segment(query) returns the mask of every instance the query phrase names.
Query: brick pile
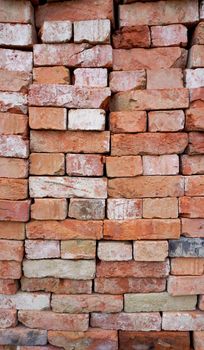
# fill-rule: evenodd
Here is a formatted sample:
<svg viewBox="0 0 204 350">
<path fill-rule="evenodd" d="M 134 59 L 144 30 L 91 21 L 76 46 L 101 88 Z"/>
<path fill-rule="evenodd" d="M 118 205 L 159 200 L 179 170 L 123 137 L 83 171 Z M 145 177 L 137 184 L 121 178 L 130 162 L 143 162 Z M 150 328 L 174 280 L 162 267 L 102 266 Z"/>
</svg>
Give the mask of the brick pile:
<svg viewBox="0 0 204 350">
<path fill-rule="evenodd" d="M 192 0 L 141 1 L 125 0 L 88 0 L 52 1 L 0 0 L 0 350 L 151 350 L 204 350 L 204 37 L 204 1 Z"/>
</svg>

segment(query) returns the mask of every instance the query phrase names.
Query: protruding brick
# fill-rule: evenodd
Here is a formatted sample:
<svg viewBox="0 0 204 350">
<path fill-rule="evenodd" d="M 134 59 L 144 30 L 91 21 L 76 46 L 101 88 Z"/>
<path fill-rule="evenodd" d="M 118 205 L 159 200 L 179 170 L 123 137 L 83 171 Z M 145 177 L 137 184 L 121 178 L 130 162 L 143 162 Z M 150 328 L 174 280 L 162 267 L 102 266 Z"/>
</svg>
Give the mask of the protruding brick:
<svg viewBox="0 0 204 350">
<path fill-rule="evenodd" d="M 195 331 L 204 330 L 204 314 L 203 312 L 195 311 L 191 311 L 187 312 L 183 311 L 184 312 L 165 312 L 163 313 L 162 324 L 162 329 L 166 330 L 187 331 Z"/>
<path fill-rule="evenodd" d="M 199 107 L 203 108 L 204 106 L 204 88 L 192 88 L 194 89 L 189 89 L 190 95 L 190 106 L 194 108 L 201 108 Z"/>
<path fill-rule="evenodd" d="M 46 345 L 47 343 L 47 331 L 43 330 L 35 329 L 31 329 L 20 326 L 14 328 L 10 328 L 6 330 L 4 329 L 0 329 L 0 344 L 7 345 L 11 345 L 16 346 L 16 343 L 17 344 L 21 346 L 27 345 L 25 346 L 39 346 Z"/>
<path fill-rule="evenodd" d="M 106 19 L 100 19 L 96 20 L 91 20 L 74 22 L 74 42 L 80 43 L 85 42 L 94 43 L 92 44 L 101 43 L 110 43 L 110 35 L 111 27 L 110 20 Z"/>
<path fill-rule="evenodd" d="M 170 240 L 169 243 L 169 256 L 172 257 L 204 257 L 204 239 L 200 238 L 186 238 L 182 237 L 178 240 Z"/>
<path fill-rule="evenodd" d="M 22 261 L 23 257 L 24 250 L 23 247 L 23 242 L 19 241 L 7 240 L 0 240 L 0 260 L 7 260 L 18 261 Z"/>
<path fill-rule="evenodd" d="M 78 109 L 74 110 L 70 109 L 68 113 L 68 129 L 73 130 L 104 130 L 105 128 L 105 111 L 101 109 Z"/>
<path fill-rule="evenodd" d="M 22 136 L 16 135 L 1 135 L 0 138 L 0 156 L 6 157 L 23 158 L 27 158 L 29 153 L 28 145 L 28 141 L 25 140 Z"/>
<path fill-rule="evenodd" d="M 123 133 L 128 132 L 126 133 L 138 132 L 142 132 L 146 131 L 146 119 L 147 119 L 145 111 L 133 111 L 135 112 L 127 111 L 122 111 L 118 112 L 111 112 L 109 118 L 109 122 L 110 130 L 115 133 Z"/>
<path fill-rule="evenodd" d="M 175 111 L 163 111 L 149 112 L 148 114 L 149 130 L 147 131 L 154 132 L 174 132 L 179 131 L 184 129 L 185 117 L 184 112 L 181 110 L 177 110 Z"/>
<path fill-rule="evenodd" d="M 168 242 L 166 241 L 139 241 L 135 241 L 133 245 L 133 248 L 134 260 L 139 261 L 165 261 L 165 260 L 168 255 Z"/>
<path fill-rule="evenodd" d="M 0 92 L 0 111 L 3 112 L 8 112 L 21 113 L 26 114 L 27 112 L 27 96 L 21 93 L 15 92 Z"/>
<path fill-rule="evenodd" d="M 192 155 L 197 154 L 204 154 L 204 137 L 203 133 L 199 132 L 190 132 L 189 135 L 189 141 L 188 150 L 188 154 Z"/>
<path fill-rule="evenodd" d="M 195 45 L 203 45 L 204 43 L 204 36 L 203 38 L 204 30 L 204 24 L 203 22 L 199 22 L 195 28 L 194 33 L 193 31 L 192 44 Z M 203 7 L 203 1 L 201 1 L 201 7 L 200 12 Z M 202 13 L 199 14 L 201 15 L 200 18 L 202 15 Z"/>
<path fill-rule="evenodd" d="M 5 49 L 1 48 L 0 51 L 0 68 L 3 69 L 11 71 L 27 72 L 31 72 L 32 70 L 33 65 L 32 58 L 32 52 L 31 52 L 16 50 Z M 9 17 L 10 15 L 10 7 L 9 9 Z M 4 3 L 6 3 L 6 0 L 4 0 Z M 3 10 L 1 13 L 4 12 Z"/>
<path fill-rule="evenodd" d="M 41 220 L 64 220 L 67 216 L 67 203 L 66 199 L 51 199 L 48 198 L 44 199 L 35 199 L 34 203 L 31 206 L 31 217 L 32 219 Z"/>
<path fill-rule="evenodd" d="M 98 247 L 98 252 L 97 254 L 99 259 L 105 261 L 122 261 L 131 260 L 132 258 L 132 244 L 128 242 L 99 242 Z"/>
<path fill-rule="evenodd" d="M 84 294 L 84 293 L 88 294 L 92 293 L 92 280 L 85 280 L 87 281 L 79 280 L 62 279 L 56 278 L 30 278 L 22 277 L 21 280 L 21 289 L 24 291 L 30 292 L 35 291 L 41 291 L 50 292 L 58 294 Z"/>
<path fill-rule="evenodd" d="M 142 69 L 151 69 L 174 68 L 185 68 L 186 66 L 187 54 L 187 50 L 177 47 L 166 47 L 168 48 L 162 47 L 164 48 L 153 48 L 151 49 L 135 48 L 127 50 L 121 49 L 113 49 L 113 70 L 121 70 L 128 71 Z"/>
<path fill-rule="evenodd" d="M 84 199 L 72 198 L 70 199 L 68 215 L 69 217 L 81 220 L 100 220 L 104 219 L 105 215 L 105 200 L 101 199 Z"/>
<path fill-rule="evenodd" d="M 31 131 L 31 150 L 37 152 L 45 152 L 52 153 L 59 152 L 70 153 L 68 152 L 77 153 L 105 153 L 109 151 L 109 143 L 110 135 L 109 131 L 99 132 L 101 133 L 96 132 L 66 131 L 56 132 L 58 131 Z M 61 142 L 63 139 L 63 143 Z"/>
<path fill-rule="evenodd" d="M 143 156 L 143 171 L 144 175 L 177 175 L 179 172 L 179 159 L 178 155 L 174 154 L 176 155 L 170 155 L 150 156 Z"/>
<path fill-rule="evenodd" d="M 0 261 L 0 278 L 3 279 L 17 279 L 21 278 L 21 264 L 20 262 L 12 261 Z"/>
<path fill-rule="evenodd" d="M 171 259 L 171 274 L 174 275 L 202 275 L 204 271 L 204 258 L 197 258 L 193 257 L 195 258 L 177 258 Z"/>
<path fill-rule="evenodd" d="M 94 349 L 94 347 L 99 349 L 104 347 L 104 349 L 106 348 L 109 350 L 117 350 L 118 346 L 118 337 L 116 331 L 89 328 L 87 332 L 77 332 L 53 331 L 49 331 L 48 334 L 49 343 L 50 343 L 59 347 L 66 347 L 68 343 L 69 345 L 77 350 L 83 349 L 87 349 L 87 346 Z"/>
<path fill-rule="evenodd" d="M 111 278 L 107 277 L 109 278 L 95 278 L 94 283 L 94 288 L 95 292 L 100 293 L 118 294 L 129 293 L 141 293 L 160 292 L 165 290 L 166 286 L 166 279 L 164 278 L 145 278 L 123 277 L 119 277 Z"/>
<path fill-rule="evenodd" d="M 113 33 L 115 34 L 112 35 L 113 47 L 116 49 L 130 49 L 134 47 L 143 47 L 145 48 L 150 46 L 150 31 L 148 27 L 149 26 L 143 26 L 137 25 L 135 26 L 127 27 L 123 27 Z"/>
<path fill-rule="evenodd" d="M 17 315 L 16 310 L 5 310 L 1 309 L 0 312 L 0 328 L 2 329 L 6 328 L 15 327 L 17 324 Z"/>
<path fill-rule="evenodd" d="M 200 175 L 195 175 L 197 176 L 186 176 L 185 179 L 185 195 L 188 196 L 203 196 L 204 194 L 204 176 Z"/>
<path fill-rule="evenodd" d="M 82 259 L 94 259 L 96 254 L 96 241 L 92 240 L 70 240 L 66 241 L 62 241 L 61 244 L 61 258 L 64 259 L 75 259 L 73 260 Z"/>
<path fill-rule="evenodd" d="M 106 67 L 108 68 L 112 67 L 112 47 L 109 45 L 96 45 L 92 46 L 88 43 L 78 44 L 71 43 L 69 44 L 57 44 L 59 45 L 51 44 L 38 44 L 34 45 L 34 66 L 60 66 L 64 65 L 71 68 L 83 67 L 92 68 Z M 73 92 L 72 99 L 74 95 Z"/>
<path fill-rule="evenodd" d="M 182 217 L 197 218 L 204 218 L 203 208 L 204 204 L 204 198 L 202 197 L 185 197 L 187 196 L 179 198 L 179 210 L 180 214 Z"/>
<path fill-rule="evenodd" d="M 180 24 L 171 24 L 173 25 L 161 26 L 152 26 L 151 29 L 151 33 L 152 45 L 153 47 L 157 47 L 162 46 L 160 47 L 167 46 L 180 46 L 184 47 L 186 46 L 188 41 L 187 34 L 187 29 L 184 25 Z"/>
<path fill-rule="evenodd" d="M 1 191 L 0 194 L 0 199 L 17 200 L 19 200 L 27 198 L 28 191 L 27 187 L 28 183 L 26 179 L 10 179 L 0 178 L 0 187 Z"/>
<path fill-rule="evenodd" d="M 64 154 L 60 153 L 55 153 L 51 154 L 43 153 L 37 154 L 39 153 L 32 153 L 30 156 L 30 174 L 35 175 L 64 175 L 65 173 L 65 163 Z"/>
<path fill-rule="evenodd" d="M 16 92 L 27 93 L 29 85 L 31 84 L 32 80 L 32 76 L 30 73 L 26 72 L 13 71 L 9 71 L 5 69 L 0 69 L 0 91 Z"/>
<path fill-rule="evenodd" d="M 109 198 L 107 201 L 107 215 L 108 219 L 119 220 L 134 219 L 143 217 L 142 216 L 142 200 L 140 199 L 122 199 L 124 198 L 118 199 L 113 199 Z"/>
<path fill-rule="evenodd" d="M 48 330 L 57 330 L 80 331 L 86 331 L 88 328 L 88 314 L 83 315 L 79 314 L 78 315 L 66 314 L 57 314 L 51 311 L 19 311 L 18 316 L 19 321 L 27 327 L 30 328 L 36 328 Z"/>
<path fill-rule="evenodd" d="M 188 89 L 175 88 L 177 89 L 162 89 L 134 90 L 118 93 L 114 95 L 111 101 L 110 107 L 111 111 L 118 111 L 127 110 L 131 111 L 140 110 L 171 109 L 187 108 L 189 105 Z"/>
<path fill-rule="evenodd" d="M 102 238 L 102 221 L 92 221 L 74 220 L 68 219 L 63 221 L 30 221 L 27 225 L 26 231 L 27 233 L 27 237 L 31 239 L 52 239 L 60 240 L 81 239 L 93 239 L 93 240 Z"/>
<path fill-rule="evenodd" d="M 146 218 L 177 218 L 178 216 L 178 202 L 177 198 L 145 198 L 147 199 L 143 199 L 143 217 Z"/>
<path fill-rule="evenodd" d="M 110 73 L 109 78 L 109 85 L 113 93 L 123 91 L 127 91 L 133 89 L 144 89 L 146 86 L 146 79 L 145 70 L 139 70 L 135 71 L 118 71 L 114 71 Z"/>
<path fill-rule="evenodd" d="M 138 349 L 138 350 L 142 347 L 147 348 L 153 346 L 159 350 L 163 350 L 173 347 L 174 350 L 190 350 L 190 337 L 189 332 L 164 332 L 166 331 L 158 332 L 135 332 L 119 331 L 119 340 L 121 348 L 120 350 L 124 349 L 133 350 Z"/>
<path fill-rule="evenodd" d="M 0 45 L 6 47 L 21 47 L 23 48 L 28 47 L 32 47 L 33 44 L 37 41 L 36 38 L 33 26 L 29 24 L 24 24 L 4 23 L 0 23 Z M 11 21 L 9 18 L 9 22 Z M 5 11 L 5 9 L 2 10 Z"/>
<path fill-rule="evenodd" d="M 155 69 L 147 70 L 147 89 L 165 89 L 182 88 L 183 86 L 183 74 L 181 69 L 179 68 L 171 68 L 167 69 Z"/>
<path fill-rule="evenodd" d="M 155 330 L 159 331 L 161 328 L 161 316 L 157 313 L 137 313 L 133 314 L 129 313 L 118 313 L 112 314 L 98 313 L 91 313 L 91 327 L 98 327 L 104 329 L 128 330 L 131 331 L 151 331 Z"/>
<path fill-rule="evenodd" d="M 33 23 L 34 19 L 34 13 L 32 5 L 30 2 L 20 1 L 17 3 L 11 0 L 2 0 L 0 6 L 0 22 L 7 23 L 7 22 L 16 23 Z"/>
<path fill-rule="evenodd" d="M 185 296 L 192 295 L 203 294 L 204 292 L 204 277 L 202 276 L 169 276 L 168 283 L 168 292 L 170 295 L 177 296 L 182 296 L 187 295 Z"/>
<path fill-rule="evenodd" d="M 41 67 L 33 68 L 33 82 L 37 84 L 70 84 L 71 79 L 69 70 L 66 67 L 62 66 L 55 66 L 51 67 Z"/>
<path fill-rule="evenodd" d="M 204 108 L 192 108 L 194 109 L 190 109 L 186 110 L 186 127 L 185 125 L 186 130 L 191 131 L 204 131 L 204 127 L 203 116 Z"/>
<path fill-rule="evenodd" d="M 89 295 L 52 295 L 51 306 L 53 311 L 58 312 L 73 313 L 73 314 L 93 312 L 105 312 L 109 313 L 122 311 L 123 307 L 123 297 L 119 295 L 118 296 L 108 295 L 93 294 Z"/>
<path fill-rule="evenodd" d="M 182 227 L 182 235 L 184 235 L 186 237 L 203 237 L 204 239 L 204 220 L 202 219 L 193 219 L 183 218 L 181 219 Z"/>
<path fill-rule="evenodd" d="M 165 277 L 169 275 L 169 264 L 168 260 L 164 262 L 137 262 L 133 260 L 132 261 L 120 262 L 106 262 L 102 261 L 97 264 L 97 272 L 96 276 L 99 277 L 113 278 L 118 277 L 120 278 L 125 276 L 126 278 L 130 277 L 131 278 L 158 278 Z"/>
<path fill-rule="evenodd" d="M 199 302 L 198 306 L 200 310 L 204 310 L 204 295 L 200 295 L 199 298 Z"/>
<path fill-rule="evenodd" d="M 120 5 L 120 26 L 131 26 L 136 24 L 141 25 L 164 25 L 174 23 L 182 23 L 186 24 L 193 23 L 197 22 L 199 18 L 198 7 L 198 2 L 190 0 L 185 1 L 175 0 L 174 1 L 162 2 L 163 1 L 155 2 L 149 2 L 145 3 L 141 2 L 137 2 L 132 4 Z M 183 8 L 185 5 L 185 14 Z"/>
<path fill-rule="evenodd" d="M 5 295 L 1 294 L 0 297 L 0 305 L 1 309 L 8 309 L 12 308 L 20 310 L 41 310 L 46 309 L 50 307 L 50 296 L 49 294 L 41 293 L 34 293 L 18 292 L 17 294 L 11 295 Z"/>
<path fill-rule="evenodd" d="M 106 166 L 107 176 L 110 177 L 130 177 L 140 175 L 143 173 L 142 162 L 142 160 L 140 156 L 123 156 L 121 157 L 106 157 Z"/>
<path fill-rule="evenodd" d="M 15 294 L 17 292 L 18 288 L 18 281 L 13 279 L 0 279 L 0 293 L 6 295 Z"/>
<path fill-rule="evenodd" d="M 204 331 L 194 331 L 193 334 L 193 339 L 194 349 L 197 350 L 202 350 L 204 342 Z"/>
<path fill-rule="evenodd" d="M 40 31 L 42 43 L 63 43 L 68 42 L 71 40 L 72 36 L 72 23 L 69 21 L 45 21 L 42 26 Z"/>
<path fill-rule="evenodd" d="M 204 66 L 204 53 L 203 46 L 201 45 L 194 45 L 190 48 L 189 52 L 188 61 L 188 68 L 203 68 Z"/>
<path fill-rule="evenodd" d="M 16 201 L 0 200 L 0 220 L 5 221 L 11 221 L 26 222 L 29 220 L 29 216 L 30 202 L 29 200 L 20 201 Z"/>
<path fill-rule="evenodd" d="M 59 258 L 60 256 L 60 245 L 58 241 L 54 241 L 48 240 L 50 241 L 36 240 L 25 240 L 25 248 L 26 258 L 29 259 L 42 259 Z"/>
<path fill-rule="evenodd" d="M 30 128 L 35 129 L 45 129 L 62 130 L 66 130 L 67 122 L 67 112 L 65 108 L 43 107 L 30 107 L 29 110 L 29 122 Z"/>
<path fill-rule="evenodd" d="M 108 80 L 107 69 L 103 68 L 79 68 L 74 70 L 74 84 L 75 86 L 84 87 L 98 87 L 96 88 L 102 87 L 106 87 L 108 83 L 107 80 Z"/>
<path fill-rule="evenodd" d="M 25 236 L 25 224 L 18 222 L 0 222 L 0 238 L 3 239 L 9 239 L 20 240 L 24 240 Z"/>
<path fill-rule="evenodd" d="M 171 296 L 166 292 L 161 293 L 137 294 L 125 294 L 124 299 L 124 308 L 125 312 L 142 312 L 163 311 L 171 311 L 194 310 L 197 302 L 197 298 L 193 296 Z"/>
<path fill-rule="evenodd" d="M 0 158 L 0 177 L 13 178 L 26 178 L 28 174 L 28 163 L 26 160 L 22 159 L 8 158 L 2 158 L 4 157 Z"/>
<path fill-rule="evenodd" d="M 125 197 L 126 198 L 134 198 L 141 197 L 145 198 L 152 197 L 154 198 L 159 197 L 178 197 L 184 195 L 184 179 L 179 176 L 138 176 L 140 177 L 130 178 L 110 179 L 108 182 L 108 193 L 110 197 L 117 198 Z"/>
<path fill-rule="evenodd" d="M 189 175 L 204 174 L 204 156 L 200 155 L 189 156 L 187 155 L 182 155 L 181 160 L 181 166 L 182 174 L 185 175 Z"/>
<path fill-rule="evenodd" d="M 49 260 L 25 260 L 23 264 L 23 268 L 25 277 L 34 277 L 38 278 L 45 277 L 53 277 L 66 278 L 80 280 L 93 279 L 95 274 L 95 260 L 77 260 L 75 261 L 55 259 L 51 259 Z"/>
</svg>

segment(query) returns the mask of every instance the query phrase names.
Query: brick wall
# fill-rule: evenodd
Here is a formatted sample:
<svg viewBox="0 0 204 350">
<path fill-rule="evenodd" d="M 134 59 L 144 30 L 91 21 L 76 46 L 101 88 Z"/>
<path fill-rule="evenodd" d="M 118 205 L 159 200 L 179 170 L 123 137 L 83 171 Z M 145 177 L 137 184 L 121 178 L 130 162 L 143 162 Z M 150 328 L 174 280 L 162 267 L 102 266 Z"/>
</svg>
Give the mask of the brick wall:
<svg viewBox="0 0 204 350">
<path fill-rule="evenodd" d="M 187 350 L 204 350 L 204 37 L 204 2 L 195 0 L 137 1 L 89 0 L 51 1 L 0 0 L 0 350 Z"/>
</svg>

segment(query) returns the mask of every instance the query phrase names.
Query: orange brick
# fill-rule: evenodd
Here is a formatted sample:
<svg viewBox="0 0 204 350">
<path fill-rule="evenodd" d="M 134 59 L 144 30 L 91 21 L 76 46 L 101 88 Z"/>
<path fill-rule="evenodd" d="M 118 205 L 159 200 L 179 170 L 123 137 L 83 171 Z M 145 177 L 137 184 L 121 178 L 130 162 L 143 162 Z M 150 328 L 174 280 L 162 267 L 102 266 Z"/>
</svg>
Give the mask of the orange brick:
<svg viewBox="0 0 204 350">
<path fill-rule="evenodd" d="M 22 159 L 8 158 L 2 158 L 4 157 L 0 158 L 0 177 L 13 178 L 26 178 L 28 175 L 28 164 L 27 160 Z"/>
<path fill-rule="evenodd" d="M 204 134 L 200 132 L 190 132 L 189 134 L 189 138 L 188 153 L 189 155 L 204 154 Z"/>
<path fill-rule="evenodd" d="M 144 241 L 135 241 L 133 247 L 134 260 L 139 261 L 165 261 L 165 260 L 168 255 L 168 241 L 148 241 L 150 242 Z"/>
<path fill-rule="evenodd" d="M 13 71 L 9 71 L 6 69 L 0 69 L 0 91 L 20 92 L 24 94 L 28 92 L 28 88 L 29 86 L 32 82 L 32 76 L 31 74 L 27 72 Z"/>
<path fill-rule="evenodd" d="M 142 168 L 142 161 L 140 156 L 124 156 L 120 157 L 106 157 L 106 166 L 107 176 L 110 177 L 125 177 L 123 176 L 129 177 L 139 175 L 141 175 L 143 171 Z"/>
<path fill-rule="evenodd" d="M 20 134 L 25 135 L 27 134 L 28 126 L 28 117 L 24 115 L 9 113 L 0 113 L 0 133 L 2 134 L 9 135 L 13 134 L 15 135 Z"/>
<path fill-rule="evenodd" d="M 143 217 L 146 218 L 177 218 L 178 216 L 178 202 L 177 198 L 145 198 L 147 199 L 143 199 Z"/>
<path fill-rule="evenodd" d="M 24 240 L 25 236 L 25 224 L 17 222 L 0 222 L 0 238 L 3 239 L 9 239 L 20 240 Z"/>
<path fill-rule="evenodd" d="M 197 68 L 204 67 L 204 53 L 203 46 L 201 45 L 194 45 L 190 48 L 189 52 L 188 63 L 188 67 L 191 68 Z"/>
<path fill-rule="evenodd" d="M 70 73 L 68 69 L 66 67 L 62 66 L 57 66 L 55 67 L 39 67 L 33 68 L 33 81 L 34 83 L 43 84 L 70 84 Z"/>
<path fill-rule="evenodd" d="M 0 260 L 4 260 L 4 261 L 8 260 L 17 261 L 22 261 L 24 251 L 23 242 L 19 241 L 15 241 L 11 240 L 12 241 L 6 240 L 0 240 Z"/>
<path fill-rule="evenodd" d="M 193 108 L 186 110 L 186 130 L 191 131 L 204 131 L 204 122 L 203 120 L 204 108 Z"/>
<path fill-rule="evenodd" d="M 19 200 L 27 198 L 28 192 L 28 181 L 25 179 L 7 179 L 1 178 L 0 181 L 0 199 L 15 200 Z"/>
<path fill-rule="evenodd" d="M 30 128 L 35 129 L 46 129 L 61 130 L 65 130 L 67 125 L 67 113 L 66 109 L 62 108 L 48 107 L 30 107 L 29 110 L 29 122 Z"/>
<path fill-rule="evenodd" d="M 9 295 L 13 294 L 17 294 L 16 293 L 18 289 L 18 281 L 13 279 L 0 279 L 0 293 L 3 294 Z"/>
<path fill-rule="evenodd" d="M 202 275 L 204 271 L 204 258 L 174 258 L 172 259 L 171 260 L 171 274 L 174 275 Z"/>
<path fill-rule="evenodd" d="M 109 122 L 110 130 L 115 133 L 125 133 L 142 132 L 146 131 L 146 125 L 147 119 L 146 112 L 144 111 L 133 111 L 135 112 L 127 111 L 121 111 L 117 112 L 112 112 L 110 113 Z"/>
<path fill-rule="evenodd" d="M 183 174 L 185 175 L 189 175 L 204 174 L 204 156 L 202 155 L 193 155 L 195 156 L 182 155 L 181 158 L 181 169 Z"/>
<path fill-rule="evenodd" d="M 182 235 L 186 236 L 187 237 L 203 237 L 204 239 L 204 220 L 202 219 L 192 219 L 184 218 L 181 220 L 182 226 Z"/>
<path fill-rule="evenodd" d="M 65 164 L 64 155 L 61 153 L 55 153 L 51 154 L 43 153 L 37 154 L 39 153 L 32 153 L 30 156 L 30 174 L 35 175 L 64 175 L 65 171 Z"/>
<path fill-rule="evenodd" d="M 29 218 L 30 200 L 20 201 L 14 201 L 0 200 L 0 220 L 5 221 L 13 221 L 26 222 L 30 219 Z M 15 237 L 15 232 L 14 235 Z"/>
<path fill-rule="evenodd" d="M 193 218 L 204 218 L 203 207 L 204 209 L 204 197 L 185 197 L 187 196 L 179 198 L 179 212 L 182 217 Z"/>
<path fill-rule="evenodd" d="M 45 198 L 47 199 L 35 199 L 34 204 L 31 205 L 31 217 L 32 219 L 41 220 L 62 220 L 66 218 L 67 216 L 67 203 L 66 199 L 49 199 Z"/>
<path fill-rule="evenodd" d="M 17 279 L 21 278 L 21 262 L 13 261 L 0 261 L 0 278 L 5 279 Z"/>
<path fill-rule="evenodd" d="M 184 129 L 185 116 L 183 111 L 181 110 L 177 110 L 175 111 L 162 111 L 150 112 L 148 113 L 149 129 L 148 131 L 153 132 L 172 132 L 179 131 Z"/>
<path fill-rule="evenodd" d="M 204 176 L 200 175 L 196 175 L 194 176 L 186 176 L 185 179 L 185 195 L 188 196 L 203 196 L 204 194 Z"/>
</svg>

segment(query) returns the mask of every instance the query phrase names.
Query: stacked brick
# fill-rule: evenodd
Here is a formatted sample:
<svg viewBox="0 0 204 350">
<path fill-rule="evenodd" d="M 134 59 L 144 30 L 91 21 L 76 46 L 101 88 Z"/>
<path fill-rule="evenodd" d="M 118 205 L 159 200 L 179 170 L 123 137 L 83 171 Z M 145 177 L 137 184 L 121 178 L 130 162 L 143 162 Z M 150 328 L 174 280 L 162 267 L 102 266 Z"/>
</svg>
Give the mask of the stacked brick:
<svg viewBox="0 0 204 350">
<path fill-rule="evenodd" d="M 87 0 L 49 1 L 42 6 L 38 1 L 0 0 L 0 221 L 0 349 L 7 350 L 10 345 L 22 350 L 103 350 L 166 350 L 204 350 L 204 110 L 204 2 L 195 0 L 137 1 Z"/>
</svg>

